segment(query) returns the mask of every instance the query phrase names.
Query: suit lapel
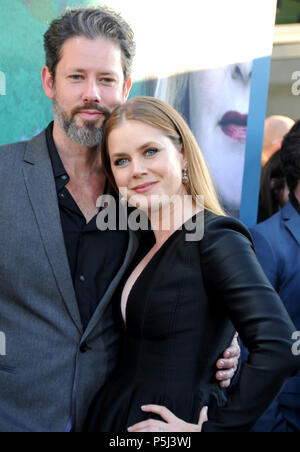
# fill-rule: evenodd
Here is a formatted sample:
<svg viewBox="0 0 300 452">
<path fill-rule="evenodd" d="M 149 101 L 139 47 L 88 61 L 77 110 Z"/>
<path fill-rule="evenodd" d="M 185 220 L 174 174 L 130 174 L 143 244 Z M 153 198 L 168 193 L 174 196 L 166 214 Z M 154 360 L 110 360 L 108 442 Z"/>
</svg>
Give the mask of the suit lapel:
<svg viewBox="0 0 300 452">
<path fill-rule="evenodd" d="M 24 167 L 23 171 L 25 183 L 34 213 L 36 218 L 43 243 L 56 281 L 59 289 L 68 311 L 79 331 L 82 332 L 82 326 L 71 275 L 62 230 L 53 172 L 46 142 L 44 131 L 41 135 L 28 142 L 24 158 Z"/>
<path fill-rule="evenodd" d="M 285 226 L 289 231 L 292 235 L 300 247 L 300 216 L 296 210 L 294 208 L 290 202 L 282 209 L 282 216 Z"/>
<path fill-rule="evenodd" d="M 138 234 L 129 230 L 129 243 L 128 248 L 123 264 L 120 269 L 118 273 L 113 280 L 107 290 L 104 296 L 100 302 L 86 330 L 84 334 L 83 340 L 87 337 L 99 322 L 113 295 L 116 289 L 126 270 L 133 258 L 138 248 L 139 244 L 139 238 Z"/>
</svg>

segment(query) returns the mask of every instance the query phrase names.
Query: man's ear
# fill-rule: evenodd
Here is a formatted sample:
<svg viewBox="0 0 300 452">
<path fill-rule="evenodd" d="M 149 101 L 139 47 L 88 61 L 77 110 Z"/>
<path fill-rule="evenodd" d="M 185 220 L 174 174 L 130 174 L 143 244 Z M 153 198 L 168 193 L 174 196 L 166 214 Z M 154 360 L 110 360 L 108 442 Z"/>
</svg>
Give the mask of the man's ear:
<svg viewBox="0 0 300 452">
<path fill-rule="evenodd" d="M 53 77 L 48 67 L 46 66 L 44 67 L 43 67 L 41 75 L 43 87 L 45 93 L 49 99 L 53 100 L 54 96 L 54 82 Z"/>
<path fill-rule="evenodd" d="M 125 82 L 124 93 L 124 101 L 127 101 L 130 91 L 132 87 L 132 82 L 131 77 L 128 77 L 127 81 Z"/>
</svg>

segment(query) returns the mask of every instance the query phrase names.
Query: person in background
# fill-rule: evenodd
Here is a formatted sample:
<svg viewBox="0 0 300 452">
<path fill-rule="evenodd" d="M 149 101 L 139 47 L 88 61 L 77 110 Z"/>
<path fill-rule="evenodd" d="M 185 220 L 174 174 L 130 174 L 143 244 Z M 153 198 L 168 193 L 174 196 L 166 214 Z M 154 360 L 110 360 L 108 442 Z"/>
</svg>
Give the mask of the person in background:
<svg viewBox="0 0 300 452">
<path fill-rule="evenodd" d="M 283 172 L 281 159 L 279 151 L 276 151 L 264 166 L 262 169 L 260 185 L 259 207 L 258 214 L 258 223 L 265 221 L 273 215 L 287 203 L 289 199 L 289 190 Z"/>
<path fill-rule="evenodd" d="M 289 202 L 280 211 L 264 222 L 251 229 L 252 234 L 255 244 L 257 256 L 269 280 L 280 296 L 298 331 L 300 331 L 300 279 L 299 275 L 300 263 L 300 121 L 297 121 L 288 134 L 284 138 L 280 152 L 282 168 L 290 193 Z M 254 431 L 281 432 L 300 432 L 300 373 L 289 380 L 275 402 L 256 424 Z"/>
<path fill-rule="evenodd" d="M 263 167 L 276 151 L 278 151 L 281 147 L 282 141 L 284 137 L 289 131 L 293 125 L 294 125 L 295 121 L 285 116 L 275 115 L 266 118 L 265 123 L 264 136 L 262 158 L 262 165 Z"/>
</svg>

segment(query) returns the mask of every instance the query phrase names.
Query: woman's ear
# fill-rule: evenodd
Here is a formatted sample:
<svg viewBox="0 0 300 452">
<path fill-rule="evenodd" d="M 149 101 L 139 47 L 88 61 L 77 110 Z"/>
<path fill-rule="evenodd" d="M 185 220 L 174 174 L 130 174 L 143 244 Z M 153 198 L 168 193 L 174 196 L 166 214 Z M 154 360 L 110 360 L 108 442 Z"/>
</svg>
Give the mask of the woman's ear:
<svg viewBox="0 0 300 452">
<path fill-rule="evenodd" d="M 187 165 L 187 162 L 184 148 L 182 147 L 180 151 L 180 152 L 182 156 L 183 164 L 186 165 Z"/>
<path fill-rule="evenodd" d="M 53 77 L 48 67 L 46 66 L 44 67 L 43 67 L 41 75 L 43 88 L 45 92 L 45 93 L 49 99 L 53 100 L 54 96 L 54 82 Z"/>
</svg>

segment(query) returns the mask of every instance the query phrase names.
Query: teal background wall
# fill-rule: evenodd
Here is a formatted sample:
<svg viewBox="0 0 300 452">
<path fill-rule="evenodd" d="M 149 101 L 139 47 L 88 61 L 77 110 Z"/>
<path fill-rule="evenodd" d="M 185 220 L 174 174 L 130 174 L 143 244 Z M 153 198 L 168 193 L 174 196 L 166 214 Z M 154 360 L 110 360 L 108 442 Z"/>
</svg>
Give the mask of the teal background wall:
<svg viewBox="0 0 300 452">
<path fill-rule="evenodd" d="M 45 96 L 42 86 L 40 73 L 44 63 L 43 35 L 53 19 L 65 12 L 67 8 L 93 6 L 113 3 L 113 0 L 44 0 L 0 0 L 0 141 L 0 145 L 14 142 L 29 139 L 44 129 L 52 119 L 52 102 Z M 269 72 L 269 58 L 258 60 L 254 68 L 253 77 L 256 81 L 252 88 L 252 95 L 250 105 L 250 121 L 248 134 L 243 195 L 241 210 L 241 218 L 247 225 L 254 225 L 256 218 L 259 182 L 261 145 L 263 137 L 263 126 L 266 103 Z M 141 81 L 135 83 L 132 90 L 131 97 L 142 94 L 148 94 L 145 82 Z"/>
<path fill-rule="evenodd" d="M 24 0 L 0 0 L 0 50 L 0 71 L 5 75 L 6 87 L 6 95 L 0 95 L 0 145 L 24 139 L 31 137 L 44 128 L 51 119 L 52 115 L 51 103 L 43 93 L 40 74 L 44 64 L 43 35 L 47 29 L 49 23 L 68 6 L 76 6 L 80 2 L 67 0 Z M 82 4 L 87 3 L 81 0 Z"/>
<path fill-rule="evenodd" d="M 81 0 L 0 0 L 0 130 L 0 145 L 31 138 L 45 128 L 52 119 L 52 105 L 43 92 L 40 73 L 44 63 L 43 36 L 52 20 L 66 11 L 67 7 L 72 8 L 80 6 L 94 6 L 104 4 L 100 1 Z M 143 83 L 137 83 L 133 88 L 131 96 L 143 93 Z"/>
</svg>

